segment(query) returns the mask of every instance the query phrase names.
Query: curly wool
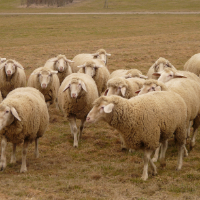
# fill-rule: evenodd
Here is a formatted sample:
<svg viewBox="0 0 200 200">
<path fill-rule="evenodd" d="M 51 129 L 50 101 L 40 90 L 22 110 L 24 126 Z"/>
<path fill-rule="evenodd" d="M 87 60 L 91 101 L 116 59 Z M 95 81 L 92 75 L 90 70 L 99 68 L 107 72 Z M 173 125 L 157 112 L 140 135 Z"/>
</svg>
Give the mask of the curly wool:
<svg viewBox="0 0 200 200">
<path fill-rule="evenodd" d="M 186 136 L 186 123 L 187 111 L 185 103 L 182 98 L 178 95 L 173 93 L 163 91 L 165 92 L 155 92 L 146 94 L 129 99 L 125 99 L 121 97 L 115 95 L 107 97 L 101 97 L 97 99 L 94 103 L 95 106 L 99 106 L 102 101 L 115 104 L 111 113 L 106 114 L 106 118 L 104 120 L 111 126 L 117 129 L 122 135 L 128 148 L 135 149 L 148 149 L 155 150 L 159 146 L 159 142 L 164 141 L 169 138 L 175 133 L 176 142 L 179 144 L 184 144 Z"/>
<path fill-rule="evenodd" d="M 98 93 L 96 85 L 93 79 L 89 76 L 85 74 L 79 73 L 73 73 L 65 78 L 59 89 L 58 96 L 58 102 L 59 106 L 65 115 L 67 119 L 70 115 L 74 115 L 77 119 L 82 119 L 86 117 L 86 116 L 92 108 L 92 104 L 95 99 L 98 98 Z M 69 89 L 63 92 L 63 91 L 67 84 L 71 81 L 71 83 L 78 83 L 79 79 L 80 80 L 84 82 L 86 86 L 87 92 L 86 92 L 82 90 L 77 98 L 78 99 L 71 98 L 70 91 Z"/>
</svg>

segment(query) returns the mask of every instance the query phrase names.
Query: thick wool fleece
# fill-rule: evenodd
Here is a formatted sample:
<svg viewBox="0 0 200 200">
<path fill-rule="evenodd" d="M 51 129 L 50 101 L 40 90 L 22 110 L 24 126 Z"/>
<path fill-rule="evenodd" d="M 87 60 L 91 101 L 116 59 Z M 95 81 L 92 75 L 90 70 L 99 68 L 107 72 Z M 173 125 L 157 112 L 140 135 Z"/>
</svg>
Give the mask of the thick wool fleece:
<svg viewBox="0 0 200 200">
<path fill-rule="evenodd" d="M 44 95 L 45 99 L 45 101 L 50 103 L 50 105 L 56 103 L 58 91 L 60 84 L 59 78 L 58 78 L 57 74 L 52 74 L 50 82 L 48 85 L 46 89 L 41 88 L 41 85 L 39 81 L 39 76 L 37 75 L 30 75 L 29 79 L 28 80 L 27 86 L 36 88 L 37 89 Z M 51 73 L 51 69 L 44 67 L 40 67 L 33 71 L 33 73 L 36 72 L 41 71 L 43 73 L 47 73 L 48 75 L 50 71 Z"/>
<path fill-rule="evenodd" d="M 67 119 L 70 115 L 74 115 L 77 119 L 82 119 L 86 117 L 86 116 L 92 108 L 92 104 L 94 100 L 98 98 L 98 93 L 96 85 L 93 79 L 89 76 L 85 74 L 79 73 L 73 73 L 65 78 L 59 89 L 58 96 L 58 103 L 60 108 L 63 112 L 66 118 L 67 116 Z M 86 86 L 87 92 L 86 92 L 82 89 L 77 98 L 78 99 L 75 99 L 71 98 L 70 89 L 67 89 L 67 90 L 63 92 L 63 91 L 67 84 L 71 81 L 71 83 L 76 83 L 80 80 L 84 82 Z"/>
<path fill-rule="evenodd" d="M 151 79 L 157 79 L 159 78 L 151 74 L 155 73 L 153 72 L 158 72 L 160 71 L 159 66 L 161 64 L 163 64 L 163 67 L 166 68 L 171 68 L 176 69 L 167 59 L 160 57 L 149 69 L 147 73 L 148 78 Z"/>
<path fill-rule="evenodd" d="M 127 98 L 128 99 L 132 97 L 137 96 L 137 94 L 135 92 L 142 88 L 143 85 L 145 81 L 144 79 L 136 78 L 131 78 L 127 79 L 120 77 L 116 77 L 111 79 L 107 82 L 107 87 L 114 87 L 112 88 L 125 87 L 126 89 L 126 90 L 124 98 Z"/>
<path fill-rule="evenodd" d="M 15 73 L 10 77 L 8 78 L 5 71 L 5 68 L 2 68 L 0 71 L 0 89 L 3 98 L 7 98 L 6 97 L 8 93 L 16 88 L 21 87 L 25 87 L 26 85 L 26 76 L 24 70 L 17 67 L 16 68 Z M 5 63 L 17 63 L 19 66 L 20 64 L 14 60 L 8 60 L 1 65 L 5 65 Z"/>
<path fill-rule="evenodd" d="M 186 125 L 187 109 L 185 103 L 182 98 L 178 95 L 174 93 L 166 92 L 154 92 L 135 97 L 128 100 L 118 96 L 101 97 L 97 99 L 93 104 L 99 106 L 103 100 L 109 103 L 113 103 L 114 107 L 112 112 L 107 114 L 104 120 L 111 126 L 115 128 L 120 132 L 123 137 L 128 148 L 135 149 L 148 149 L 155 150 L 159 146 L 159 142 L 161 142 L 169 138 L 175 133 L 176 142 L 179 144 L 184 144 L 186 136 Z"/>
<path fill-rule="evenodd" d="M 149 85 L 153 84 L 157 84 L 156 85 L 161 87 L 161 91 L 168 91 L 168 89 L 164 83 L 160 81 L 158 81 L 154 79 L 149 79 L 145 81 L 143 85 L 151 86 Z"/>
<path fill-rule="evenodd" d="M 133 78 L 135 77 L 140 78 L 140 75 L 142 75 L 142 72 L 137 69 L 123 70 L 125 69 L 118 69 L 120 70 L 116 70 L 111 73 L 110 78 L 110 79 L 116 77 L 123 77 L 129 74 L 131 74 L 132 79 Z"/>
<path fill-rule="evenodd" d="M 47 61 L 44 66 L 45 67 L 47 67 L 53 70 L 54 70 L 58 71 L 57 76 L 58 76 L 60 83 L 61 84 L 63 80 L 64 80 L 66 76 L 70 75 L 72 72 L 72 70 L 70 65 L 66 60 L 66 65 L 64 67 L 64 71 L 62 72 L 59 71 L 58 70 L 57 66 L 56 65 L 56 61 L 57 61 L 61 59 L 67 60 L 66 56 L 64 55 L 58 55 L 56 58 L 57 60 L 53 62 L 52 63 L 51 59 L 55 59 L 55 58 L 52 58 Z"/>
<path fill-rule="evenodd" d="M 42 137 L 42 136 L 45 132 L 49 122 L 49 116 L 47 107 L 45 101 L 39 96 L 41 95 L 36 96 L 36 92 L 33 96 L 32 92 L 25 91 L 27 92 L 18 92 L 14 93 L 5 99 L 3 101 L 0 105 L 0 110 L 2 110 L 5 106 L 14 107 L 17 111 L 21 120 L 22 121 L 18 121 L 16 118 L 13 123 L 0 131 L 0 134 L 5 136 L 9 142 L 16 144 L 22 143 L 24 140 L 28 140 L 31 142 L 37 138 Z"/>
<path fill-rule="evenodd" d="M 96 73 L 94 77 L 93 78 L 97 86 L 99 96 L 105 91 L 107 87 L 106 85 L 108 80 L 109 80 L 110 74 L 107 68 L 104 66 L 102 61 L 97 60 L 93 59 L 93 60 L 87 62 L 86 65 L 88 67 L 93 67 L 95 63 L 97 65 L 102 65 L 105 67 L 96 68 Z M 82 67 L 79 71 L 79 73 L 85 73 L 84 67 L 83 69 Z"/>
<path fill-rule="evenodd" d="M 184 68 L 184 70 L 189 71 L 197 75 L 198 76 L 200 76 L 200 53 L 194 55 L 185 63 Z"/>
</svg>

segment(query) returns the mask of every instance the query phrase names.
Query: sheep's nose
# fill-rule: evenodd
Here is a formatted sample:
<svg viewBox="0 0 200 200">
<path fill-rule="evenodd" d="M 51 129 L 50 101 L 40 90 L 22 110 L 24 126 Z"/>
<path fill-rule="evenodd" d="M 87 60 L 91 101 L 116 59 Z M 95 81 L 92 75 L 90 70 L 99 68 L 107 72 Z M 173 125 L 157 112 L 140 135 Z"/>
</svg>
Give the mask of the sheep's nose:
<svg viewBox="0 0 200 200">
<path fill-rule="evenodd" d="M 86 121 L 89 121 L 90 119 L 90 117 L 88 117 L 87 116 Z"/>
<path fill-rule="evenodd" d="M 8 70 L 7 73 L 7 75 L 11 75 L 11 70 Z"/>
<path fill-rule="evenodd" d="M 42 86 L 42 88 L 46 88 L 47 86 L 48 85 L 44 83 L 40 86 Z"/>
<path fill-rule="evenodd" d="M 60 67 L 60 72 L 63 72 L 64 71 L 64 67 Z"/>
<path fill-rule="evenodd" d="M 76 93 L 72 93 L 72 98 L 76 98 Z"/>
</svg>

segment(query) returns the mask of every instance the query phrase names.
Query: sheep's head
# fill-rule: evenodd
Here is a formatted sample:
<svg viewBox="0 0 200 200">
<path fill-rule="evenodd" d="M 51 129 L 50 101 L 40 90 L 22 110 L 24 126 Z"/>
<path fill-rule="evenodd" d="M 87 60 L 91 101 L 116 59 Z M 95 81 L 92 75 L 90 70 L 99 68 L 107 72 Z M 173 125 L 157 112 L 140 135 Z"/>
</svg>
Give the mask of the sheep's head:
<svg viewBox="0 0 200 200">
<path fill-rule="evenodd" d="M 17 68 L 23 69 L 24 71 L 24 68 L 17 62 L 13 60 L 8 60 L 4 62 L 3 62 L 0 67 L 0 69 L 4 68 L 5 70 L 6 75 L 8 76 L 12 76 L 15 72 Z"/>
<path fill-rule="evenodd" d="M 86 92 L 87 92 L 87 89 L 85 84 L 82 80 L 78 79 L 72 79 L 72 81 L 71 79 L 65 87 L 63 91 L 64 92 L 69 89 L 70 94 L 71 98 L 75 98 L 74 99 L 78 98 L 78 96 L 80 96 L 83 91 Z"/>
<path fill-rule="evenodd" d="M 158 80 L 164 83 L 165 83 L 171 80 L 171 79 L 178 78 L 188 78 L 186 77 L 177 71 L 177 70 L 169 68 L 165 68 L 167 69 L 162 70 L 164 71 L 158 72 L 153 73 L 153 75 L 159 77 Z"/>
<path fill-rule="evenodd" d="M 142 72 L 136 69 L 129 69 L 131 70 L 127 70 L 127 72 L 125 76 L 123 77 L 127 79 L 130 78 L 138 78 L 147 79 L 148 77 L 142 74 Z"/>
<path fill-rule="evenodd" d="M 52 77 L 53 75 L 58 73 L 58 71 L 55 71 L 47 69 L 43 69 L 37 72 L 34 72 L 30 75 L 36 75 L 38 76 L 38 80 L 41 85 L 42 90 L 43 89 L 46 89 L 48 86 L 49 85 L 52 83 Z"/>
<path fill-rule="evenodd" d="M 105 120 L 108 114 L 109 114 L 113 111 L 114 105 L 115 104 L 108 101 L 107 102 L 107 98 L 103 97 L 101 97 L 96 100 L 95 99 L 94 105 L 90 112 L 88 114 L 86 120 L 86 122 L 90 123 L 94 123 L 99 121 L 101 120 Z"/>
<path fill-rule="evenodd" d="M 8 106 L 3 104 L 1 104 L 0 107 L 0 130 L 1 130 L 7 126 L 9 126 L 14 121 L 14 117 L 15 118 L 20 121 L 21 121 L 21 120 L 15 108 L 13 107 Z"/>
<path fill-rule="evenodd" d="M 109 80 L 107 84 L 107 88 L 104 94 L 106 96 L 108 96 L 115 95 L 124 97 L 127 89 L 127 85 L 124 78 L 116 77 L 117 78 L 113 78 Z"/>
<path fill-rule="evenodd" d="M 54 62 L 55 68 L 53 69 L 57 70 L 57 71 L 62 73 L 63 72 L 69 67 L 70 67 L 69 63 L 71 63 L 75 62 L 68 59 L 63 55 L 58 55 L 56 58 L 50 59 L 50 62 Z"/>
<path fill-rule="evenodd" d="M 92 77 L 94 77 L 96 75 L 96 71 L 99 70 L 97 69 L 103 67 L 103 65 L 97 65 L 93 62 L 87 62 L 84 64 L 76 67 L 81 68 L 83 69 L 83 73 L 84 73 Z"/>
<path fill-rule="evenodd" d="M 162 71 L 166 68 L 174 68 L 175 70 L 175 68 L 167 59 L 160 57 L 152 66 L 154 70 L 154 72 L 158 72 Z"/>
<path fill-rule="evenodd" d="M 103 49 L 99 49 L 96 53 L 92 54 L 93 58 L 95 59 L 99 59 L 103 60 L 106 65 L 107 63 L 107 56 L 111 56 L 111 54 L 105 53 L 107 52 Z"/>
</svg>

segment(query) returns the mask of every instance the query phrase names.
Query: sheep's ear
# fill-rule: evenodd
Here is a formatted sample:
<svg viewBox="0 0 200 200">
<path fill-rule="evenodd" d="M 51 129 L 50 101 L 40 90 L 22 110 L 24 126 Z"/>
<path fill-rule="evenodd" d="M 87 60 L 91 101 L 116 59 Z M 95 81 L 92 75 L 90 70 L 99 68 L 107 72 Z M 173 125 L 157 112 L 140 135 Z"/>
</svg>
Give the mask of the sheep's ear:
<svg viewBox="0 0 200 200">
<path fill-rule="evenodd" d="M 52 58 L 47 61 L 48 62 L 57 62 L 58 60 L 58 58 L 56 57 L 54 58 Z"/>
<path fill-rule="evenodd" d="M 22 67 L 23 66 L 18 63 L 14 63 L 15 66 L 23 70 L 25 69 Z"/>
<path fill-rule="evenodd" d="M 69 63 L 74 63 L 74 61 L 68 59 L 64 59 Z"/>
<path fill-rule="evenodd" d="M 155 91 L 161 91 L 161 87 L 160 86 L 156 86 L 158 87 L 155 87 Z"/>
<path fill-rule="evenodd" d="M 93 58 L 97 58 L 99 55 L 99 53 L 95 53 L 90 55 L 94 56 L 93 57 Z"/>
<path fill-rule="evenodd" d="M 86 66 L 86 62 L 85 64 L 78 66 L 76 67 L 81 68 L 82 68 Z"/>
<path fill-rule="evenodd" d="M 82 88 L 86 91 L 84 92 L 87 92 L 86 86 L 84 82 L 82 81 L 81 80 L 81 84 Z"/>
<path fill-rule="evenodd" d="M 140 78 L 147 79 L 148 79 L 148 77 L 144 75 L 140 74 Z"/>
<path fill-rule="evenodd" d="M 109 104 L 104 107 L 104 112 L 107 113 L 111 113 L 114 107 L 114 104 L 112 103 Z"/>
<path fill-rule="evenodd" d="M 4 68 L 6 64 L 6 63 L 7 62 L 3 63 L 0 65 L 0 69 Z"/>
<path fill-rule="evenodd" d="M 50 74 L 57 74 L 59 72 L 57 71 L 51 71 Z"/>
<path fill-rule="evenodd" d="M 6 58 L 0 58 L 0 63 L 2 63 L 6 61 Z"/>
<path fill-rule="evenodd" d="M 176 73 L 175 75 L 174 73 L 174 78 L 187 78 L 187 77 L 181 74 Z"/>
<path fill-rule="evenodd" d="M 106 56 L 111 56 L 111 54 L 106 53 Z"/>
<path fill-rule="evenodd" d="M 32 72 L 31 75 L 37 75 L 41 74 L 41 71 L 37 71 L 39 72 Z"/>
<path fill-rule="evenodd" d="M 121 90 L 122 95 L 125 96 L 126 91 L 126 87 L 122 87 Z"/>
<path fill-rule="evenodd" d="M 138 90 L 136 91 L 134 92 L 138 94 L 138 93 L 142 90 Z"/>
<path fill-rule="evenodd" d="M 159 77 L 161 76 L 161 73 L 159 72 L 154 72 L 152 75 Z"/>
<path fill-rule="evenodd" d="M 110 89 L 106 89 L 104 93 L 104 96 L 107 96 L 107 94 L 109 90 Z"/>
<path fill-rule="evenodd" d="M 71 80 L 66 86 L 63 91 L 63 92 L 70 88 L 71 82 Z"/>
<path fill-rule="evenodd" d="M 13 107 L 11 107 L 11 112 L 12 114 L 17 120 L 21 121 L 21 120 L 15 108 Z"/>
<path fill-rule="evenodd" d="M 102 65 L 95 65 L 94 69 L 95 68 L 100 68 L 104 66 Z"/>
</svg>

